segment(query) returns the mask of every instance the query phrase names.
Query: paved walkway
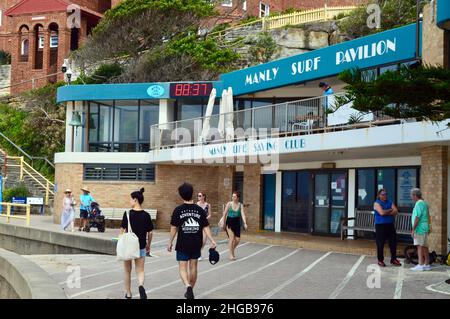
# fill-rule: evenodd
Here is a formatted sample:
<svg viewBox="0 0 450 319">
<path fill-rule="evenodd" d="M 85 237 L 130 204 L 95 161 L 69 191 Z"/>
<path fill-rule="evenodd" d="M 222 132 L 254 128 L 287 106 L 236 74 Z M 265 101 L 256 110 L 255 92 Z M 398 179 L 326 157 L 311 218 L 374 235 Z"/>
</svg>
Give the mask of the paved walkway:
<svg viewBox="0 0 450 319">
<path fill-rule="evenodd" d="M 410 266 L 378 268 L 374 257 L 301 249 L 244 242 L 238 248 L 237 261 L 229 261 L 226 242 L 221 241 L 217 250 L 221 253 L 221 260 L 215 267 L 207 261 L 199 261 L 199 277 L 195 292 L 197 299 L 221 298 L 255 299 L 288 298 L 332 298 L 355 299 L 377 298 L 392 299 L 450 298 L 450 285 L 443 284 L 450 276 L 450 267 L 436 266 L 430 272 L 415 273 L 409 270 Z M 86 255 L 54 255 L 52 256 L 25 256 L 46 270 L 63 287 L 69 298 L 76 299 L 108 298 L 119 299 L 124 298 L 123 275 L 123 265 L 112 256 Z M 146 259 L 146 288 L 150 298 L 177 299 L 183 298 L 184 290 L 178 275 L 178 268 L 174 254 L 166 251 L 168 237 L 156 233 L 153 246 L 153 257 Z M 133 273 L 133 292 L 137 298 L 137 282 Z"/>
<path fill-rule="evenodd" d="M 221 262 L 213 267 L 206 261 L 199 262 L 199 279 L 195 291 L 197 298 L 264 298 L 344 298 L 349 299 L 372 298 L 443 298 L 450 299 L 450 285 L 444 283 L 450 276 L 450 267 L 435 266 L 431 272 L 413 273 L 408 264 L 400 268 L 389 267 L 381 269 L 376 266 L 376 259 L 363 251 L 371 252 L 374 246 L 374 241 L 342 241 L 338 239 L 292 234 L 254 234 L 244 233 L 242 243 L 238 248 L 237 261 L 229 261 L 226 241 L 222 232 L 218 238 Z M 96 255 L 34 255 L 25 257 L 42 267 L 62 286 L 68 296 L 75 299 L 108 298 L 124 298 L 122 263 L 116 261 L 114 256 Z M 174 253 L 167 252 L 168 233 L 164 231 L 155 231 L 152 247 L 152 256 L 146 259 L 146 285 L 150 298 L 165 298 L 174 299 L 183 298 L 184 291 L 178 275 L 178 268 Z M 58 225 L 53 224 L 52 216 L 33 216 L 31 227 L 59 232 L 63 232 Z M 76 232 L 80 236 L 97 237 L 112 239 L 118 235 L 118 230 L 109 229 L 104 233 L 98 233 L 95 229 L 90 233 Z M 133 275 L 133 292 L 137 294 L 137 282 Z M 354 250 L 354 254 L 341 253 L 340 249 Z M 24 221 L 14 220 L 12 224 L 24 225 Z M 317 247 L 311 250 L 310 245 Z M 203 254 L 207 255 L 207 247 Z M 6 219 L 0 219 L 3 224 Z"/>
</svg>

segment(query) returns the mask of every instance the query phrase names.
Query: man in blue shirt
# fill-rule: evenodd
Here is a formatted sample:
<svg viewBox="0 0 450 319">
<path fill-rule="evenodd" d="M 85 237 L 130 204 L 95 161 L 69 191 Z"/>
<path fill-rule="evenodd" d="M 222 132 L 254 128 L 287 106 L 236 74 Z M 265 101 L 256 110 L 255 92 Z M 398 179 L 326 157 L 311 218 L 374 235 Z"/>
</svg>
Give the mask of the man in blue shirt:
<svg viewBox="0 0 450 319">
<path fill-rule="evenodd" d="M 381 267 L 385 267 L 384 258 L 384 245 L 387 239 L 388 240 L 391 254 L 391 265 L 396 266 L 401 266 L 401 264 L 398 260 L 396 255 L 397 249 L 397 236 L 394 223 L 395 221 L 395 217 L 398 213 L 397 206 L 387 199 L 387 193 L 384 189 L 380 189 L 377 195 L 377 199 L 374 204 L 375 225 L 377 250 L 378 265 Z"/>
<path fill-rule="evenodd" d="M 321 104 L 322 104 L 323 113 L 324 123 L 326 123 L 327 116 L 327 112 L 335 98 L 331 95 L 334 95 L 334 92 L 330 85 L 324 82 L 319 82 L 319 86 L 323 91 L 323 95 L 324 97 Z"/>
<path fill-rule="evenodd" d="M 79 231 L 85 231 L 86 229 L 87 224 L 89 215 L 88 213 L 90 210 L 90 206 L 93 201 L 94 203 L 94 199 L 91 195 L 89 190 L 86 185 L 84 187 L 80 189 L 84 192 L 83 193 L 80 197 L 80 224 Z"/>
</svg>

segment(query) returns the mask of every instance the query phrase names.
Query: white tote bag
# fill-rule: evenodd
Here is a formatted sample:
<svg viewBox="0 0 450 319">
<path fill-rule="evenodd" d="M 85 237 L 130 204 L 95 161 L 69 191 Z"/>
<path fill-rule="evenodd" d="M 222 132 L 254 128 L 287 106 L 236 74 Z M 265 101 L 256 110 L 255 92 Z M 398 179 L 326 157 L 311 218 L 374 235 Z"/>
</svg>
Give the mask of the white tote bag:
<svg viewBox="0 0 450 319">
<path fill-rule="evenodd" d="M 133 232 L 131 227 L 131 223 L 129 215 L 129 212 L 127 212 L 128 228 L 128 232 L 125 233 L 119 238 L 116 249 L 117 255 L 117 260 L 126 261 L 140 258 L 140 247 L 138 238 Z"/>
</svg>

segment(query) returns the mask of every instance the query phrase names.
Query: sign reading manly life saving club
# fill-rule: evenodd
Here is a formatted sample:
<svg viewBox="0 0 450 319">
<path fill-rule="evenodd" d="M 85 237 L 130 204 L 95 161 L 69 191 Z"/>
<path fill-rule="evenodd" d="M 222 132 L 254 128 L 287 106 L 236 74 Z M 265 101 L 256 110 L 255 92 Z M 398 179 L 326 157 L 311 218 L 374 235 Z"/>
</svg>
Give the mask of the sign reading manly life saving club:
<svg viewBox="0 0 450 319">
<path fill-rule="evenodd" d="M 387 31 L 302 54 L 222 75 L 221 79 L 226 87 L 232 86 L 235 96 L 249 93 L 327 77 L 334 76 L 347 69 L 358 67 L 362 69 L 408 60 L 415 59 L 415 41 L 416 23 L 407 26 Z"/>
<path fill-rule="evenodd" d="M 209 159 L 232 158 L 251 156 L 255 156 L 280 155 L 278 154 L 297 152 L 306 149 L 306 142 L 305 138 L 297 137 L 292 137 L 284 140 L 274 138 L 270 138 L 258 140 L 253 140 L 223 144 L 198 146 L 191 148 L 175 148 L 171 150 L 171 158 L 180 161 L 196 159 Z"/>
</svg>

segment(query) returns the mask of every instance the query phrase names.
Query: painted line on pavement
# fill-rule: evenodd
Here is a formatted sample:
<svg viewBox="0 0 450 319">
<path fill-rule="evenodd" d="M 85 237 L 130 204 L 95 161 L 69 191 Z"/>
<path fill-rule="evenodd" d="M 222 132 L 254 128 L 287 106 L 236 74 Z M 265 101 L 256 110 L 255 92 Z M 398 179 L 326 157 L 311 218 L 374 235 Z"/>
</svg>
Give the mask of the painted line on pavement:
<svg viewBox="0 0 450 319">
<path fill-rule="evenodd" d="M 225 267 L 231 265 L 233 265 L 246 260 L 259 254 L 273 247 L 273 245 L 270 245 L 252 254 L 241 259 L 237 259 L 236 261 L 232 261 L 217 267 L 215 267 L 209 270 L 201 272 L 198 274 L 199 276 Z M 147 292 L 152 293 L 155 291 L 171 286 L 175 284 L 179 284 L 181 282 L 181 278 L 176 280 L 169 283 L 152 289 Z M 140 295 L 138 294 L 137 294 L 132 297 L 137 297 Z M 237 246 L 239 247 L 243 246 L 241 245 L 242 246 Z"/>
<path fill-rule="evenodd" d="M 116 260 L 116 256 L 114 255 L 109 255 L 109 257 L 114 258 L 113 260 L 109 260 L 100 262 L 101 263 L 95 262 L 97 263 L 91 263 L 87 265 L 82 265 L 80 264 L 80 260 L 76 260 L 76 263 L 69 266 L 81 266 L 81 267 L 85 266 L 89 266 L 101 264 L 103 267 L 104 265 L 112 263 L 116 263 L 120 262 Z M 156 248 L 163 247 L 163 245 L 158 245 L 156 244 L 162 243 L 166 241 L 168 241 L 168 239 L 165 240 L 153 243 L 152 244 L 152 248 Z M 49 273 L 50 277 L 51 276 L 59 274 L 63 274 L 67 272 L 65 271 L 59 271 L 57 272 Z M 89 260 L 93 257 L 97 255 L 93 254 L 90 259 L 86 257 L 81 260 L 81 261 L 85 260 Z M 167 250 L 164 248 L 153 252 L 161 252 Z M 151 257 L 157 258 L 161 257 L 152 255 Z M 101 255 L 103 257 L 107 255 Z"/>
<path fill-rule="evenodd" d="M 107 273 L 115 272 L 119 271 L 123 271 L 123 265 L 121 264 L 121 265 L 111 270 L 99 272 L 81 277 L 80 280 L 90 278 Z M 145 265 L 153 264 L 161 261 L 165 261 L 168 259 L 161 259 L 157 260 L 149 260 L 145 262 Z M 167 248 L 155 251 L 155 253 L 163 252 L 167 250 Z M 63 281 L 58 283 L 60 285 L 65 285 L 67 280 Z M 224 241 L 219 241 L 216 245 L 220 245 L 224 243 Z M 151 256 L 153 257 L 160 258 L 159 256 L 153 255 Z M 114 261 L 120 263 L 122 262 L 115 260 Z M 113 261 L 108 261 L 108 262 L 112 262 Z"/>
<path fill-rule="evenodd" d="M 402 265 L 403 266 L 399 269 L 397 279 L 396 286 L 393 299 L 401 299 L 403 284 L 403 283 L 405 279 L 405 263 L 403 259 Z"/>
<path fill-rule="evenodd" d="M 259 299 L 268 299 L 272 297 L 274 295 L 279 292 L 286 287 L 300 278 L 308 272 L 324 259 L 331 254 L 332 254 L 332 252 L 328 252 L 315 261 L 310 265 L 302 271 L 293 277 L 269 292 L 264 295 Z"/>
<path fill-rule="evenodd" d="M 109 284 L 80 292 L 69 296 L 70 299 L 92 292 L 115 286 L 121 284 L 123 284 L 123 280 Z M 170 267 L 154 272 L 148 273 L 144 276 L 146 277 L 154 274 L 157 273 L 163 272 L 172 269 L 180 267 L 177 263 L 175 266 Z M 241 245 L 237 248 L 245 246 L 250 243 L 246 242 L 248 243 L 244 243 Z M 227 249 L 223 251 L 218 254 L 223 254 L 229 250 Z M 138 278 L 135 276 L 131 278 L 131 281 L 135 280 Z"/>
<path fill-rule="evenodd" d="M 205 296 L 211 294 L 211 293 L 226 287 L 246 278 L 259 272 L 276 264 L 290 257 L 299 251 L 298 249 L 289 254 L 270 263 L 255 270 L 245 274 L 228 282 L 218 286 L 203 293 L 198 296 L 198 298 L 204 297 Z"/>
<path fill-rule="evenodd" d="M 336 298 L 342 291 L 353 276 L 360 265 L 366 256 L 364 255 L 362 255 L 356 262 L 347 274 L 343 281 L 339 284 L 335 290 L 330 294 L 329 299 L 336 299 Z"/>
</svg>

